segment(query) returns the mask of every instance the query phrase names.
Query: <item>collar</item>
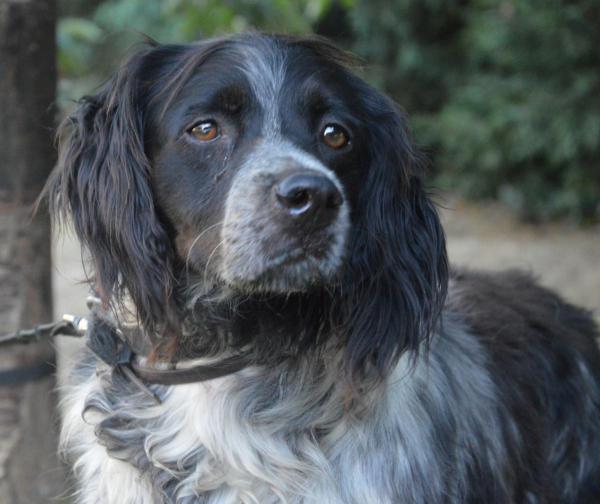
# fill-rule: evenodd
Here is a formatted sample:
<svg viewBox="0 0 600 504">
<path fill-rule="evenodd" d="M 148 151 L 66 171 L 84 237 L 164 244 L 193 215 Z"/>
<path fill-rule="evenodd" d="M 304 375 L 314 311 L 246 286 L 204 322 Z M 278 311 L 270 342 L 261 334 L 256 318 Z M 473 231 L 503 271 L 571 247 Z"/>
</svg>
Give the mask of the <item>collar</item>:
<svg viewBox="0 0 600 504">
<path fill-rule="evenodd" d="M 119 328 L 95 309 L 86 329 L 86 345 L 97 357 L 113 368 L 129 368 L 127 373 L 131 378 L 131 372 L 139 379 L 146 383 L 165 385 L 173 385 L 202 382 L 229 375 L 239 371 L 251 364 L 251 356 L 244 354 L 232 354 L 218 359 L 206 360 L 182 360 L 171 363 L 164 363 L 150 364 L 144 354 L 133 349 L 130 342 L 139 341 L 140 331 L 138 327 L 126 326 Z"/>
</svg>

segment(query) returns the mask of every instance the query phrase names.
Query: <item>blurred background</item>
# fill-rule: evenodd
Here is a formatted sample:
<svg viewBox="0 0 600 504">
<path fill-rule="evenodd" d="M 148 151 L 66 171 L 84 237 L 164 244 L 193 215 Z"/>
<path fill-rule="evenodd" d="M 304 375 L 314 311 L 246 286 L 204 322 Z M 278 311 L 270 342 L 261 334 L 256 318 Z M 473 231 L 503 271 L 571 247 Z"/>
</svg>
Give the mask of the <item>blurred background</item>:
<svg viewBox="0 0 600 504">
<path fill-rule="evenodd" d="M 599 321 L 600 297 L 600 1 L 594 0 L 509 0 L 0 0 L 0 129 L 0 175 L 16 178 L 23 153 L 41 158 L 37 142 L 14 148 L 3 137 L 27 137 L 32 122 L 15 120 L 23 103 L 18 93 L 29 91 L 41 112 L 51 111 L 53 119 L 42 124 L 41 138 L 49 143 L 55 119 L 70 112 L 76 99 L 95 90 L 146 35 L 160 42 L 183 42 L 250 29 L 323 35 L 363 58 L 362 77 L 394 97 L 408 113 L 416 142 L 431 160 L 429 182 L 445 223 L 451 260 L 456 265 L 490 269 L 523 268 L 540 277 L 542 283 L 559 291 L 565 298 L 594 311 Z M 78 243 L 71 235 L 53 236 L 52 301 L 47 280 L 45 304 L 57 318 L 66 312 L 84 314 L 86 290 Z M 5 416 L 7 397 L 18 405 L 28 403 L 35 415 L 37 399 L 15 400 L 2 383 L 2 352 L 0 356 L 0 502 L 48 502 L 23 488 L 40 487 L 39 474 L 58 480 L 55 462 L 48 462 L 35 478 L 4 488 L 10 472 L 2 471 L 6 460 L 15 459 L 13 428 L 23 416 Z M 31 241 L 24 246 L 2 249 L 3 242 L 14 236 L 12 185 L 0 180 L 0 263 L 0 306 L 15 298 L 2 271 L 29 273 L 28 264 L 7 258 L 20 257 L 18 250 L 44 250 Z M 32 309 L 35 303 L 25 302 L 18 317 L 7 318 L 9 327 L 43 321 L 46 312 Z M 77 344 L 57 341 L 60 381 Z M 36 87 L 48 81 L 55 98 L 41 99 Z M 39 56 L 38 64 L 19 56 L 22 47 Z M 54 160 L 53 150 L 42 152 L 47 174 Z M 49 34 L 45 41 L 33 41 L 42 25 Z M 2 70 L 13 56 L 18 73 Z M 45 495 L 56 494 L 56 484 L 46 483 Z M 52 57 L 48 72 L 40 74 L 40 66 Z M 3 83 L 9 82 L 17 91 L 3 92 Z M 0 308 L 0 320 L 11 312 Z M 23 200 L 27 209 L 33 198 Z"/>
</svg>

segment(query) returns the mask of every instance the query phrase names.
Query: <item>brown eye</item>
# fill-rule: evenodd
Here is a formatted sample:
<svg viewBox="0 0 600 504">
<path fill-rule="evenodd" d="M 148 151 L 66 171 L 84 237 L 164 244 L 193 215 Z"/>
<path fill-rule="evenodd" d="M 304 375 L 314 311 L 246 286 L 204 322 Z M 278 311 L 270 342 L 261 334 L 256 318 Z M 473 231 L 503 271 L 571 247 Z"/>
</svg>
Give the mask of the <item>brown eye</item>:
<svg viewBox="0 0 600 504">
<path fill-rule="evenodd" d="M 322 134 L 322 137 L 327 146 L 333 149 L 339 149 L 345 146 L 349 143 L 349 139 L 347 134 L 345 130 L 340 126 L 336 124 L 329 124 L 324 127 Z"/>
<path fill-rule="evenodd" d="M 207 120 L 199 123 L 190 130 L 190 132 L 196 139 L 201 141 L 206 142 L 213 140 L 219 136 L 219 130 L 215 121 Z"/>
</svg>

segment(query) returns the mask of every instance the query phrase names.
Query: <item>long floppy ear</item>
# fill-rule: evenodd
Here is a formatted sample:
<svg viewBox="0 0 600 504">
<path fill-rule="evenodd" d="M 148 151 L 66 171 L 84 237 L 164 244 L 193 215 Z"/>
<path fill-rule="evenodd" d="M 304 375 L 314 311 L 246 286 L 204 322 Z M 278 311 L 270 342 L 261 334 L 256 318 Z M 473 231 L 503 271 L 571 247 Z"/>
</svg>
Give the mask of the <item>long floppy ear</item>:
<svg viewBox="0 0 600 504">
<path fill-rule="evenodd" d="M 176 321 L 176 308 L 174 299 L 173 254 L 166 232 L 157 215 L 150 183 L 150 166 L 144 150 L 145 103 L 146 93 L 141 82 L 147 58 L 154 50 L 148 47 L 132 57 L 103 87 L 97 95 L 83 98 L 74 114 L 63 122 L 59 130 L 59 163 L 45 187 L 53 216 L 69 217 L 81 242 L 91 255 L 94 272 L 93 282 L 104 303 L 111 306 L 121 302 L 127 293 L 132 298 L 139 320 L 152 336 L 168 329 Z"/>
<path fill-rule="evenodd" d="M 371 90 L 367 105 L 371 135 L 369 140 L 370 158 L 366 186 L 362 189 L 356 212 L 347 279 L 344 286 L 346 293 L 345 322 L 347 358 L 353 380 L 360 379 L 373 374 L 379 379 L 386 377 L 403 353 L 409 351 L 412 357 L 416 356 L 423 341 L 427 341 L 435 327 L 445 300 L 448 278 L 448 267 L 444 233 L 435 208 L 424 190 L 422 164 L 412 147 L 404 116 L 397 106 L 389 99 Z"/>
</svg>

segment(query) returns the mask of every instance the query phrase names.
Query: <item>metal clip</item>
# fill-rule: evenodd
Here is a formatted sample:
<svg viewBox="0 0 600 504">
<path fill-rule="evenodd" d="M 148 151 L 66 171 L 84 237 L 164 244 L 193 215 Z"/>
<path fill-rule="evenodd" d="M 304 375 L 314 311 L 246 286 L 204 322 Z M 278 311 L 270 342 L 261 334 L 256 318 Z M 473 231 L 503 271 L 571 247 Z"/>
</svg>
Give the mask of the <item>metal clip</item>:
<svg viewBox="0 0 600 504">
<path fill-rule="evenodd" d="M 87 332 L 89 325 L 88 320 L 84 317 L 77 316 L 69 314 L 65 314 L 62 316 L 62 320 L 71 323 L 74 328 L 78 334 L 83 335 Z"/>
</svg>

